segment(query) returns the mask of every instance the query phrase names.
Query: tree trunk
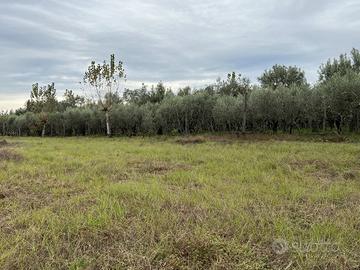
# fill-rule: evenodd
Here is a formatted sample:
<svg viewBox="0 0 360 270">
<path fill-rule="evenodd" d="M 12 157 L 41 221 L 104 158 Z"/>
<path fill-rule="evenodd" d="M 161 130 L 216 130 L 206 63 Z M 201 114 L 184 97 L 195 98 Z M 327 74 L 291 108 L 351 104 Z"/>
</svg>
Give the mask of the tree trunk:
<svg viewBox="0 0 360 270">
<path fill-rule="evenodd" d="M 326 130 L 326 120 L 327 116 L 326 107 L 325 100 L 324 102 L 323 106 L 324 104 L 323 111 L 323 132 L 327 131 Z"/>
<path fill-rule="evenodd" d="M 43 127 L 42 131 L 42 135 L 40 136 L 45 137 L 46 128 L 46 124 L 44 124 Z"/>
<path fill-rule="evenodd" d="M 242 133 L 245 133 L 246 129 L 247 115 L 247 95 L 245 95 L 244 98 L 244 107 L 242 126 Z"/>
<path fill-rule="evenodd" d="M 341 134 L 342 130 L 342 117 L 339 113 L 336 117 L 335 122 L 335 127 L 337 131 L 338 134 Z"/>
<path fill-rule="evenodd" d="M 278 127 L 278 121 L 273 121 L 273 132 L 276 133 L 277 133 Z"/>
<path fill-rule="evenodd" d="M 105 112 L 106 122 L 107 136 L 110 137 L 111 137 L 111 132 L 110 121 L 109 112 L 107 111 Z"/>
</svg>

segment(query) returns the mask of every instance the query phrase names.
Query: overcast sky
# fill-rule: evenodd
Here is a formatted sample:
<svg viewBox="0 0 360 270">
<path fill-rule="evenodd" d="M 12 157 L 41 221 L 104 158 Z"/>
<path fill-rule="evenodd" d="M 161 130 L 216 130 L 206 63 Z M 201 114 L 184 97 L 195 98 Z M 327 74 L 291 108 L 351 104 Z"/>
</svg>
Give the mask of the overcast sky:
<svg viewBox="0 0 360 270">
<path fill-rule="evenodd" d="M 304 69 L 310 82 L 316 82 L 318 65 L 327 60 L 360 45 L 360 0 L 221 0 L 127 0 L 0 0 L 0 110 L 20 107 L 29 96 L 31 86 L 35 81 L 44 84 L 55 82 L 59 97 L 66 88 L 78 89 L 84 71 L 91 60 L 101 61 L 108 58 L 111 53 L 115 53 L 124 62 L 128 76 L 127 87 L 139 87 L 143 81 L 150 86 L 161 80 L 168 86 L 176 88 L 186 85 L 197 87 L 209 84 L 233 70 L 248 76 L 254 83 L 263 70 L 277 64 L 296 65 Z"/>
</svg>

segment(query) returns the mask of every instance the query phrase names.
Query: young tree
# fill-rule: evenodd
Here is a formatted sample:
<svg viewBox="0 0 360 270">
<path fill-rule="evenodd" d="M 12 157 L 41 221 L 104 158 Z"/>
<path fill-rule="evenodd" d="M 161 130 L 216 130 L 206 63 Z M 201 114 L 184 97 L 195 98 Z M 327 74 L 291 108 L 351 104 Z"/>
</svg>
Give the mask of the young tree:
<svg viewBox="0 0 360 270">
<path fill-rule="evenodd" d="M 115 56 L 113 53 L 110 57 L 110 61 L 108 64 L 105 60 L 102 64 L 98 64 L 94 61 L 92 61 L 84 75 L 84 83 L 95 91 L 97 101 L 103 112 L 105 112 L 107 136 L 111 136 L 110 114 L 113 104 L 113 95 L 119 91 L 119 84 L 121 79 L 126 79 L 126 76 L 122 61 L 116 62 L 115 60 Z"/>
</svg>

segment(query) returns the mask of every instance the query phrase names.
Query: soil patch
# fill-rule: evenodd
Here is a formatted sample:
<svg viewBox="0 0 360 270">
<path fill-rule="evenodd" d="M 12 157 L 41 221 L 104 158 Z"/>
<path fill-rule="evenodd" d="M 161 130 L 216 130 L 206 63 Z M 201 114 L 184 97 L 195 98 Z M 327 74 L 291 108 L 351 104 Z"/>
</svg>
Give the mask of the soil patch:
<svg viewBox="0 0 360 270">
<path fill-rule="evenodd" d="M 206 142 L 206 138 L 202 136 L 186 136 L 188 137 L 183 137 L 176 140 L 176 142 L 183 145 L 190 144 L 199 144 L 204 143 Z"/>
</svg>

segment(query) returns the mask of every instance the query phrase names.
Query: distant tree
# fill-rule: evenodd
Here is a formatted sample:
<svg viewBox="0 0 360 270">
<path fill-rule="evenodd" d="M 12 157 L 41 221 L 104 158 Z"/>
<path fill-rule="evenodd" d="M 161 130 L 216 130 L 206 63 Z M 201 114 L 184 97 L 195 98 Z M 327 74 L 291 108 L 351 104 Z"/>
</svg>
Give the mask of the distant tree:
<svg viewBox="0 0 360 270">
<path fill-rule="evenodd" d="M 26 113 L 27 111 L 27 109 L 22 107 L 15 110 L 15 112 L 16 115 L 21 115 Z"/>
<path fill-rule="evenodd" d="M 217 130 L 222 131 L 234 131 L 239 129 L 241 121 L 241 106 L 240 99 L 232 96 L 225 95 L 217 98 L 214 106 L 212 112 L 215 124 Z"/>
<path fill-rule="evenodd" d="M 147 90 L 147 86 L 143 83 L 142 82 L 142 87 L 139 89 L 129 90 L 131 89 L 125 89 L 124 93 L 123 94 L 123 98 L 126 103 L 132 103 L 138 105 L 143 105 L 150 101 L 150 96 Z"/>
<path fill-rule="evenodd" d="M 58 101 L 57 103 L 55 85 L 56 84 L 52 83 L 46 86 L 39 87 L 39 83 L 35 83 L 32 87 L 32 92 L 31 90 L 30 99 L 26 103 L 26 111 L 32 112 L 38 114 L 41 121 L 42 129 L 41 136 L 44 137 L 46 133 L 46 127 L 48 120 L 48 115 L 57 109 Z"/>
<path fill-rule="evenodd" d="M 208 95 L 214 95 L 215 93 L 214 85 L 210 85 L 201 90 L 196 91 L 199 92 L 203 92 L 207 94 Z"/>
<path fill-rule="evenodd" d="M 251 91 L 250 80 L 247 78 L 241 78 L 241 76 L 239 73 L 238 80 L 238 90 L 240 94 L 243 98 L 243 105 L 244 103 L 243 110 L 242 128 L 242 132 L 245 133 L 246 129 L 247 121 L 248 105 L 249 97 L 251 93 Z"/>
<path fill-rule="evenodd" d="M 113 104 L 113 94 L 119 90 L 119 86 L 120 80 L 126 78 L 125 70 L 124 70 L 122 61 L 116 62 L 115 60 L 115 56 L 113 53 L 110 57 L 110 61 L 108 64 L 105 60 L 102 64 L 98 64 L 94 61 L 92 61 L 84 75 L 84 83 L 95 91 L 95 97 L 97 100 L 98 104 L 105 113 L 106 124 L 106 128 L 107 136 L 111 136 L 110 114 Z"/>
<path fill-rule="evenodd" d="M 156 86 L 155 88 L 153 85 L 149 95 L 150 101 L 150 102 L 155 103 L 160 103 L 165 97 L 166 93 L 166 89 L 163 83 L 161 82 L 159 82 Z"/>
<path fill-rule="evenodd" d="M 307 103 L 310 103 L 309 99 L 310 95 L 308 87 L 304 86 L 299 86 L 293 85 L 289 87 L 280 87 L 274 91 L 278 101 L 278 107 L 279 111 L 278 113 L 279 121 L 282 126 L 284 133 L 287 129 L 291 135 L 295 127 L 299 129 L 306 120 L 304 119 L 306 115 Z"/>
<path fill-rule="evenodd" d="M 118 104 L 122 103 L 122 98 L 119 93 L 118 91 L 115 91 L 111 93 L 107 93 L 105 96 L 105 100 L 108 100 L 108 102 L 114 105 L 114 104 Z"/>
<path fill-rule="evenodd" d="M 253 118 L 256 123 L 262 130 L 266 130 L 267 128 L 271 128 L 275 134 L 278 130 L 279 126 L 280 104 L 277 93 L 274 90 L 267 88 L 263 89 L 258 89 L 252 93 L 252 102 Z"/>
<path fill-rule="evenodd" d="M 64 100 L 61 102 L 60 102 L 63 107 L 63 111 L 64 110 L 69 107 L 73 108 L 79 106 L 83 105 L 85 102 L 85 98 L 81 96 L 77 95 L 71 90 L 66 89 L 64 95 Z"/>
<path fill-rule="evenodd" d="M 338 74 L 341 76 L 345 76 L 349 71 L 353 71 L 357 73 L 360 73 L 360 53 L 358 49 L 353 48 L 351 52 L 351 56 L 349 58 L 347 54 L 341 54 L 338 59 L 332 59 L 334 60 L 329 59 L 326 64 L 322 64 L 319 69 L 319 80 L 320 82 L 324 82 L 330 79 L 335 75 Z"/>
<path fill-rule="evenodd" d="M 344 75 L 340 74 L 342 73 L 337 73 L 333 76 L 327 81 L 325 83 L 321 84 L 320 88 L 325 96 L 328 104 L 327 113 L 328 113 L 327 118 L 331 119 L 334 126 L 339 134 L 341 131 L 342 125 L 347 121 L 352 129 L 358 130 L 360 125 L 360 74 L 358 74 L 354 71 L 349 71 Z"/>
<path fill-rule="evenodd" d="M 302 85 L 306 85 L 307 83 L 305 76 L 305 72 L 299 68 L 295 66 L 275 65 L 269 70 L 266 70 L 258 79 L 263 87 L 267 87 L 270 88 L 275 89 L 280 86 L 288 87 L 294 85 L 300 86 Z"/>
<path fill-rule="evenodd" d="M 180 88 L 177 95 L 180 96 L 186 96 L 191 95 L 191 88 L 188 86 L 187 86 L 183 88 Z"/>
<path fill-rule="evenodd" d="M 244 77 L 240 74 L 241 73 L 237 74 L 234 72 L 227 74 L 227 80 L 224 82 L 222 82 L 220 88 L 219 86 L 219 91 L 220 95 L 224 95 L 231 96 L 235 97 L 242 96 L 243 100 L 243 110 L 242 117 L 243 115 L 242 124 L 242 132 L 244 133 L 246 129 L 247 119 L 248 104 L 249 96 L 251 92 L 250 80 L 248 78 Z"/>
<path fill-rule="evenodd" d="M 6 123 L 8 115 L 7 112 L 3 111 L 0 111 L 0 120 L 1 134 L 4 136 L 6 133 Z"/>
</svg>

